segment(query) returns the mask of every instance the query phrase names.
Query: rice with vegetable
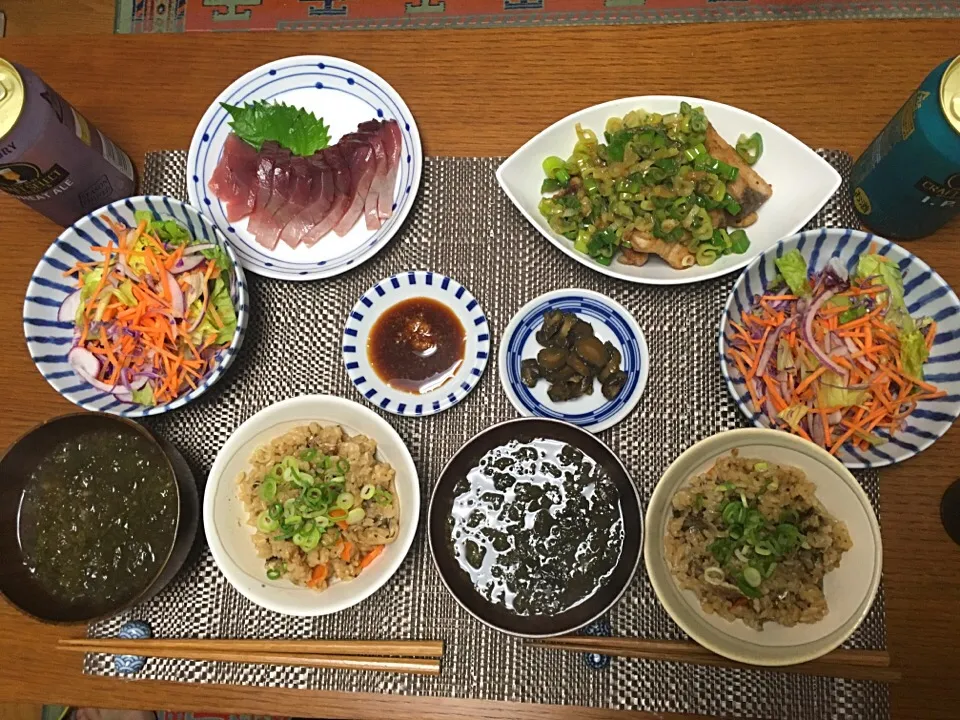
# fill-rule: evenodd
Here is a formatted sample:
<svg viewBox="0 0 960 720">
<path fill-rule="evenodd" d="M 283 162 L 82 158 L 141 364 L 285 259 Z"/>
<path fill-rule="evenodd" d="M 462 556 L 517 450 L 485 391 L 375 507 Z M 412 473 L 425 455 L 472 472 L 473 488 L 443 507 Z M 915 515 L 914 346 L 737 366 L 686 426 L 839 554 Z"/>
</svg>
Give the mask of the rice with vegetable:
<svg viewBox="0 0 960 720">
<path fill-rule="evenodd" d="M 248 514 L 248 523 L 257 529 L 253 539 L 258 555 L 264 559 L 267 579 L 285 578 L 296 584 L 324 591 L 334 579 L 347 580 L 354 578 L 379 556 L 386 546 L 397 539 L 399 531 L 399 508 L 395 484 L 395 468 L 376 458 L 376 441 L 364 435 L 349 436 L 339 425 L 323 426 L 315 422 L 291 430 L 254 451 L 250 461 L 251 470 L 238 476 L 238 495 Z"/>
<path fill-rule="evenodd" d="M 815 497 L 816 487 L 800 469 L 757 459 L 741 458 L 736 449 L 678 491 L 672 499 L 672 514 L 665 538 L 665 559 L 679 587 L 696 592 L 703 609 L 731 621 L 740 619 L 748 626 L 761 631 L 767 621 L 787 626 L 816 622 L 827 616 L 828 608 L 823 589 L 823 576 L 839 566 L 843 554 L 853 546 L 845 524 L 831 517 Z"/>
</svg>

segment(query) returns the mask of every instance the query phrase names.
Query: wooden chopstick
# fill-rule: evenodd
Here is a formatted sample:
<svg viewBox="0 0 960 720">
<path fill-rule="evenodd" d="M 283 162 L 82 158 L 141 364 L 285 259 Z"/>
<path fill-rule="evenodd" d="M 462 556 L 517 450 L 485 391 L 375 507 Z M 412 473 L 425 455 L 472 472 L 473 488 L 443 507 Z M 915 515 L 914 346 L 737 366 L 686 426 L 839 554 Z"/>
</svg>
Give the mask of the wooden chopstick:
<svg viewBox="0 0 960 720">
<path fill-rule="evenodd" d="M 61 639 L 58 644 L 62 647 L 84 647 L 89 652 L 105 652 L 92 647 L 107 644 L 118 646 L 134 642 L 141 651 L 121 651 L 125 654 L 151 655 L 157 650 L 180 651 L 198 651 L 255 652 L 273 654 L 421 657 L 441 658 L 443 654 L 443 641 L 400 640 L 386 641 L 346 640 L 281 640 L 259 639 L 156 639 L 126 640 L 111 638 L 99 639 L 83 638 L 79 639 Z"/>
<path fill-rule="evenodd" d="M 142 645 L 142 641 L 97 641 L 85 645 L 61 644 L 59 649 L 69 652 L 95 652 L 113 654 L 143 655 L 148 657 L 253 664 L 285 665 L 331 669 L 358 670 L 430 675 L 438 675 L 440 671 L 440 660 L 436 658 L 385 657 L 282 653 L 217 650 L 158 648 Z"/>
<path fill-rule="evenodd" d="M 758 666 L 745 664 L 730 660 L 714 653 L 692 642 L 678 641 L 649 640 L 641 638 L 613 638 L 580 636 L 539 639 L 528 643 L 534 647 L 571 651 L 597 653 L 614 656 L 699 664 L 739 669 L 760 670 L 891 683 L 899 682 L 902 676 L 899 670 L 890 668 L 890 655 L 884 651 L 838 649 L 816 660 L 794 665 L 782 666 Z"/>
</svg>

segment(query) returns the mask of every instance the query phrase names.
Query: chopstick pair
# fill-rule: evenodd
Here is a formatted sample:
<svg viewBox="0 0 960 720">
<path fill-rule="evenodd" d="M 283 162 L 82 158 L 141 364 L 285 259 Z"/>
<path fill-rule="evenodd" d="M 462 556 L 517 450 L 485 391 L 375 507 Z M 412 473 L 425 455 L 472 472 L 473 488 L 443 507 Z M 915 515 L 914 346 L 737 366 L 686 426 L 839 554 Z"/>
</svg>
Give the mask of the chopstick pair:
<svg viewBox="0 0 960 720">
<path fill-rule="evenodd" d="M 133 655 L 160 658 L 294 666 L 431 675 L 439 675 L 443 648 L 443 641 L 293 640 L 171 639 L 149 639 L 135 640 L 113 639 L 61 639 L 58 644 L 60 649 L 73 652 Z"/>
<path fill-rule="evenodd" d="M 699 664 L 738 669 L 763 670 L 798 674 L 822 676 L 887 683 L 895 683 L 901 681 L 901 671 L 890 667 L 890 655 L 885 651 L 838 649 L 810 662 L 784 666 L 760 666 L 743 664 L 718 655 L 693 642 L 584 636 L 561 637 L 540 639 L 527 643 L 534 647 L 578 652 L 595 653 L 612 656 Z"/>
</svg>

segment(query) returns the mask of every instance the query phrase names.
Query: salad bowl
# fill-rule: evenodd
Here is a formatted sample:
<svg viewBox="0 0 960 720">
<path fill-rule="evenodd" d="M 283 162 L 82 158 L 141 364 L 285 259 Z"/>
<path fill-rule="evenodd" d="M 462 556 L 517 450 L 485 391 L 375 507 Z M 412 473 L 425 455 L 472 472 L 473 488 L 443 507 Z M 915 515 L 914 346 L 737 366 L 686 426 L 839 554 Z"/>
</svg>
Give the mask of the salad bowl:
<svg viewBox="0 0 960 720">
<path fill-rule="evenodd" d="M 730 359 L 730 351 L 736 331 L 735 324 L 742 327 L 743 315 L 756 305 L 757 297 L 768 291 L 781 273 L 776 261 L 789 254 L 798 260 L 801 276 L 807 272 L 814 279 L 829 266 L 832 272 L 854 276 L 864 268 L 858 266 L 862 257 L 875 253 L 881 264 L 889 264 L 897 280 L 886 280 L 886 274 L 871 270 L 871 280 L 878 284 L 883 277 L 885 289 L 902 296 L 904 308 L 918 328 L 933 326 L 935 332 L 928 351 L 918 351 L 928 357 L 908 358 L 900 355 L 904 363 L 914 362 L 922 364 L 922 380 L 937 389 L 936 397 L 909 404 L 912 409 L 892 433 L 882 425 L 868 433 L 866 449 L 846 441 L 834 454 L 849 468 L 879 467 L 906 460 L 927 448 L 947 431 L 960 414 L 960 372 L 956 369 L 960 354 L 960 300 L 947 283 L 925 262 L 902 247 L 878 236 L 857 230 L 820 229 L 798 233 L 781 241 L 753 261 L 738 279 L 727 302 L 719 325 L 718 340 L 721 371 L 731 395 L 742 412 L 758 427 L 772 428 L 770 407 L 755 407 L 740 369 Z M 830 390 L 839 390 L 842 403 L 845 389 L 859 391 L 861 387 L 835 388 L 831 385 Z M 822 291 L 814 280 L 812 303 Z"/>
<path fill-rule="evenodd" d="M 29 352 L 39 371 L 52 387 L 66 399 L 87 410 L 110 413 L 130 417 L 142 417 L 160 414 L 183 406 L 201 395 L 220 379 L 233 362 L 241 345 L 248 320 L 248 290 L 242 269 L 232 249 L 212 223 L 187 204 L 168 196 L 140 196 L 117 201 L 87 215 L 63 231 L 44 253 L 29 282 L 23 310 L 23 328 Z M 212 369 L 195 382 L 197 386 L 169 401 L 151 405 L 134 402 L 129 388 L 119 383 L 112 388 L 101 387 L 80 369 L 71 354 L 78 346 L 74 311 L 68 308 L 76 297 L 76 275 L 68 275 L 77 262 L 103 261 L 103 256 L 91 248 L 116 245 L 116 237 L 108 223 L 137 227 L 136 213 L 145 211 L 161 221 L 172 220 L 179 224 L 195 243 L 219 247 L 229 260 L 229 269 L 223 271 L 224 287 L 229 296 L 236 314 L 236 326 L 231 339 L 216 351 Z"/>
</svg>

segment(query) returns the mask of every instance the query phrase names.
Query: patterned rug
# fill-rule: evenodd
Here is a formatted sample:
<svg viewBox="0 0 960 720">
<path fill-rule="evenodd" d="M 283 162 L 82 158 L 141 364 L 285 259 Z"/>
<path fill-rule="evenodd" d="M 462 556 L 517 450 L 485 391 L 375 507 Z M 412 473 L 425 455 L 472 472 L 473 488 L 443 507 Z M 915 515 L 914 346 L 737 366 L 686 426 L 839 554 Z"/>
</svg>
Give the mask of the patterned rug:
<svg viewBox="0 0 960 720">
<path fill-rule="evenodd" d="M 960 17 L 960 3 L 955 0 L 528 0 L 117 0 L 116 33 L 131 33 L 242 30 L 271 30 L 457 28 L 591 24 L 640 24 L 759 20 L 772 20 Z"/>
</svg>

